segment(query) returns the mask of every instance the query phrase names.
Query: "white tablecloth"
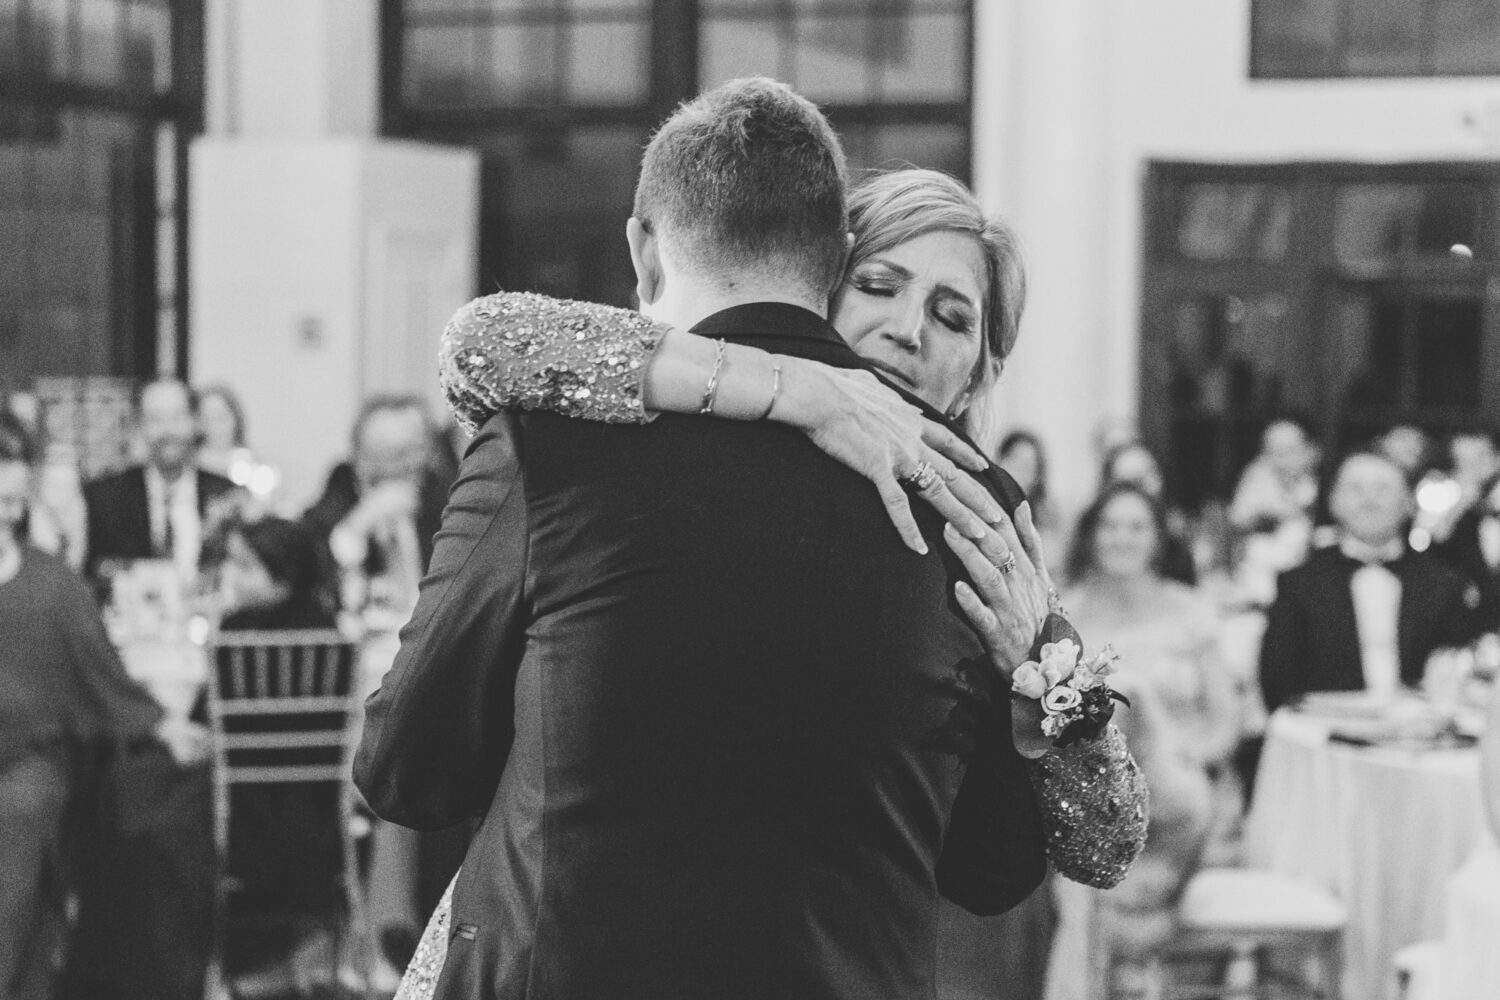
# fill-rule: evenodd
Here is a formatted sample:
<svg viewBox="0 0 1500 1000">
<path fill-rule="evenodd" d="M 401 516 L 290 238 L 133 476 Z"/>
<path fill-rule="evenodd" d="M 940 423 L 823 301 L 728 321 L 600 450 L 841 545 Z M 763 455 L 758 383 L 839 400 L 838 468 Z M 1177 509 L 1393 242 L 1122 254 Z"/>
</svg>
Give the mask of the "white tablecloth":
<svg viewBox="0 0 1500 1000">
<path fill-rule="evenodd" d="M 1395 1000 L 1392 956 L 1403 946 L 1442 935 L 1445 880 L 1469 858 L 1479 840 L 1482 824 L 1477 751 L 1470 749 L 1421 751 L 1356 747 L 1327 742 L 1328 722 L 1282 710 L 1270 719 L 1246 836 L 1251 865 L 1311 880 L 1328 888 L 1347 904 L 1350 916 L 1345 941 L 1345 996 L 1354 1000 Z"/>
</svg>

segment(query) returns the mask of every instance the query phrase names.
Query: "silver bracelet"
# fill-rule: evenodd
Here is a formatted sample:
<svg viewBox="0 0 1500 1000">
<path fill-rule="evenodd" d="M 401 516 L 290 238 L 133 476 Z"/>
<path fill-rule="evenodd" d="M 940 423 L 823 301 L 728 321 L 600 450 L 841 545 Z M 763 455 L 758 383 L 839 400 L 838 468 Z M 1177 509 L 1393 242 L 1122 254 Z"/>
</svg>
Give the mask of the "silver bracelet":
<svg viewBox="0 0 1500 1000">
<path fill-rule="evenodd" d="M 782 365 L 776 365 L 773 369 L 773 386 L 770 398 L 764 410 L 756 419 L 763 420 L 768 418 L 773 410 L 782 388 Z"/>
<path fill-rule="evenodd" d="M 724 364 L 726 352 L 726 343 L 722 339 L 715 341 L 715 357 L 714 366 L 705 388 L 699 412 L 700 415 L 712 415 L 721 372 Z"/>
</svg>

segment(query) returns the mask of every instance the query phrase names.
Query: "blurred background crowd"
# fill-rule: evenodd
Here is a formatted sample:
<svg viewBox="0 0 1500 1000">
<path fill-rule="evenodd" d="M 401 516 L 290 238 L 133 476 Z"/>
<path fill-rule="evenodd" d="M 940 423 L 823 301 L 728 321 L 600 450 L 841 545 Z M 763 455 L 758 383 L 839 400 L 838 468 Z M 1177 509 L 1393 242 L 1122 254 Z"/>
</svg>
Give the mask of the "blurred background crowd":
<svg viewBox="0 0 1500 1000">
<path fill-rule="evenodd" d="M 0 997 L 156 1000 L 388 993 L 469 832 L 413 835 L 318 789 L 224 789 L 224 731 L 212 690 L 230 637 L 335 630 L 358 656 L 349 701 L 378 682 L 413 600 L 461 446 L 434 377 L 437 334 L 458 304 L 501 287 L 630 306 L 632 279 L 623 237 L 640 151 L 656 122 L 696 91 L 748 73 L 782 78 L 827 111 L 855 172 L 906 163 L 950 172 L 1020 232 L 1030 281 L 1024 330 L 997 389 L 998 460 L 1031 495 L 1064 602 L 1089 642 L 1113 642 L 1136 707 L 1121 716 L 1156 792 L 1151 847 L 1131 882 L 1103 896 L 1053 884 L 1014 913 L 985 921 L 950 912 L 943 942 L 944 998 L 1091 997 L 1083 967 L 1120 964 L 1119 994 L 1147 996 L 1176 975 L 1240 987 L 1332 963 L 1346 1000 L 1466 1000 L 1500 995 L 1500 976 L 1484 942 L 1500 939 L 1500 764 L 1494 761 L 1500 610 L 1500 6 L 1465 0 L 1136 0 L 0 0 L 0 841 Z"/>
</svg>

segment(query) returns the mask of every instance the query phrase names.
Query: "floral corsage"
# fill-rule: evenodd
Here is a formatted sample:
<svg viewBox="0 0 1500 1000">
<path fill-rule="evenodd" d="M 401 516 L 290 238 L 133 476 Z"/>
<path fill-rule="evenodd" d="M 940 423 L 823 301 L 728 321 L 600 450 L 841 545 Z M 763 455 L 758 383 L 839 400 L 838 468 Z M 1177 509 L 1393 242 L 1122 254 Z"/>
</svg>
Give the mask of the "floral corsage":
<svg viewBox="0 0 1500 1000">
<path fill-rule="evenodd" d="M 1130 704 L 1125 697 L 1110 687 L 1107 678 L 1118 656 L 1109 645 L 1089 659 L 1083 658 L 1080 637 L 1068 622 L 1059 615 L 1051 614 L 1029 659 L 1017 668 L 1012 678 L 1012 696 L 1040 703 L 1041 715 L 1040 730 L 1058 748 L 1098 737 L 1112 717 L 1115 701 Z"/>
</svg>

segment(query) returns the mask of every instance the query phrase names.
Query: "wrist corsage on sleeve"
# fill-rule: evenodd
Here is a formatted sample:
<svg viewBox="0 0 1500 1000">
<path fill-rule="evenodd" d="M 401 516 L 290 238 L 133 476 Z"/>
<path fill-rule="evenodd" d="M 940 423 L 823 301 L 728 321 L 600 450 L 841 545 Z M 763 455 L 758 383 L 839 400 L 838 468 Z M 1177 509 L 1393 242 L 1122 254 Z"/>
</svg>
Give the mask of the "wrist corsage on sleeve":
<svg viewBox="0 0 1500 1000">
<path fill-rule="evenodd" d="M 1128 700 L 1109 685 L 1107 679 L 1118 656 L 1109 645 L 1092 657 L 1084 659 L 1081 640 L 1076 630 L 1060 614 L 1049 614 L 1028 660 L 1018 667 L 1012 678 L 1012 698 L 1034 701 L 1041 712 L 1040 728 L 1055 748 L 1061 748 L 1098 738 L 1112 718 L 1116 701 L 1129 705 Z"/>
</svg>

